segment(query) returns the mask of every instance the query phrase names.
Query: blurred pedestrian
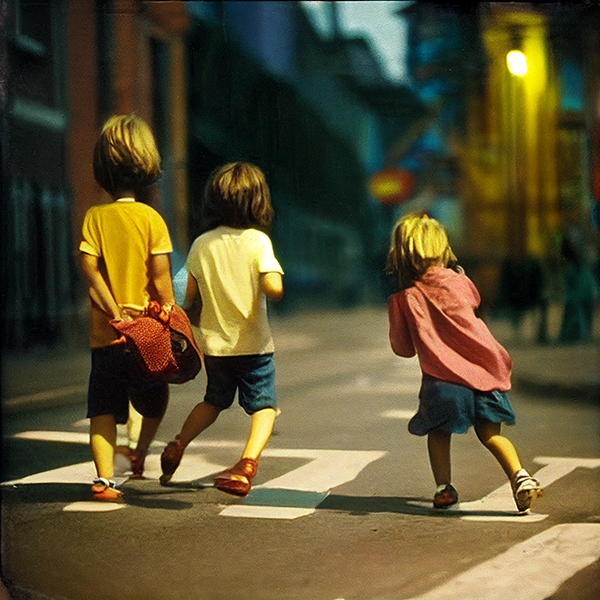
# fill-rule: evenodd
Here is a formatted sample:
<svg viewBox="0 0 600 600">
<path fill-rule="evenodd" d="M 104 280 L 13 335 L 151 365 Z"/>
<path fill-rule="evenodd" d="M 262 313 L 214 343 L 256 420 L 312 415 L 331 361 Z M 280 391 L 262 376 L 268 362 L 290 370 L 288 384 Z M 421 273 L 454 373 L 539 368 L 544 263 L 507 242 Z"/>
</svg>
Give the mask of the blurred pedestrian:
<svg viewBox="0 0 600 600">
<path fill-rule="evenodd" d="M 217 477 L 215 484 L 219 490 L 242 497 L 249 493 L 259 457 L 271 434 L 277 412 L 273 355 L 274 348 L 267 317 L 267 298 L 278 300 L 283 296 L 282 270 L 274 255 L 271 242 L 267 234 L 273 218 L 269 189 L 262 171 L 249 163 L 237 162 L 218 168 L 208 180 L 205 191 L 204 209 L 207 231 L 195 240 L 187 257 L 188 282 L 184 307 L 201 302 L 198 345 L 203 353 L 208 382 L 204 400 L 193 408 L 175 439 L 168 444 L 161 456 L 162 484 L 168 483 L 180 463 L 184 451 L 188 444 L 217 419 L 221 411 L 231 406 L 237 390 L 239 402 L 251 419 L 250 435 L 240 460 Z"/>
<path fill-rule="evenodd" d="M 564 230 L 562 239 L 561 252 L 566 264 L 564 273 L 565 293 L 564 305 L 559 338 L 560 343 L 588 342 L 592 339 L 594 314 L 595 306 L 599 296 L 599 287 L 594 272 L 594 265 L 598 262 L 597 248 L 594 242 L 597 238 L 591 228 L 586 228 L 580 223 L 571 223 Z"/>
<path fill-rule="evenodd" d="M 122 495 L 113 482 L 117 425 L 128 422 L 129 401 L 143 417 L 136 447 L 131 457 L 133 476 L 142 477 L 146 454 L 166 409 L 169 392 L 167 382 L 147 380 L 125 342 L 110 324 L 112 320 L 131 319 L 143 315 L 150 301 L 155 299 L 167 314 L 174 304 L 169 257 L 172 247 L 167 226 L 156 210 L 136 199 L 160 174 L 160 158 L 152 133 L 147 124 L 135 115 L 113 116 L 105 123 L 94 149 L 94 175 L 101 187 L 111 195 L 113 202 L 94 206 L 88 210 L 84 220 L 80 245 L 81 267 L 89 288 L 91 303 L 91 337 L 92 359 L 88 397 L 88 416 L 90 420 L 90 445 L 98 477 L 92 487 L 93 497 L 100 500 L 117 501 Z"/>
<path fill-rule="evenodd" d="M 509 479 L 518 511 L 525 511 L 541 492 L 540 484 L 523 469 L 512 443 L 501 435 L 501 423 L 514 424 L 515 416 L 506 392 L 510 387 L 511 361 L 507 351 L 493 338 L 485 323 L 475 314 L 481 299 L 474 285 L 457 264 L 444 228 L 439 222 L 426 216 L 411 214 L 400 219 L 394 229 L 388 260 L 388 268 L 398 276 L 401 291 L 389 298 L 388 305 L 390 343 L 395 354 L 405 357 L 418 356 L 422 374 L 418 411 L 409 422 L 409 432 L 418 436 L 427 435 L 430 462 L 437 487 L 433 501 L 434 508 L 443 508 L 458 502 L 458 495 L 451 478 L 450 442 L 453 433 L 466 433 L 472 425 L 479 439 L 498 461 Z"/>
</svg>

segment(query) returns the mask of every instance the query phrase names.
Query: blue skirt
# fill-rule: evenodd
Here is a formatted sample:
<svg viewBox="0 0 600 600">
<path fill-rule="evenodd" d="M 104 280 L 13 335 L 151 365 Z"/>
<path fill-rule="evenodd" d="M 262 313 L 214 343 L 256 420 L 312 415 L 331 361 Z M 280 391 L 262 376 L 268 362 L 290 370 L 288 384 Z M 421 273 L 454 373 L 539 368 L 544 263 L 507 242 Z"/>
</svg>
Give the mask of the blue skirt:
<svg viewBox="0 0 600 600">
<path fill-rule="evenodd" d="M 505 423 L 511 425 L 515 423 L 515 415 L 506 393 L 496 390 L 485 392 L 474 390 L 463 386 L 442 381 L 423 373 L 422 383 L 419 395 L 419 409 L 409 422 L 408 429 L 410 433 L 419 436 L 424 436 L 435 430 L 443 430 L 449 433 L 466 433 L 471 426 L 483 424 L 488 422 Z"/>
</svg>

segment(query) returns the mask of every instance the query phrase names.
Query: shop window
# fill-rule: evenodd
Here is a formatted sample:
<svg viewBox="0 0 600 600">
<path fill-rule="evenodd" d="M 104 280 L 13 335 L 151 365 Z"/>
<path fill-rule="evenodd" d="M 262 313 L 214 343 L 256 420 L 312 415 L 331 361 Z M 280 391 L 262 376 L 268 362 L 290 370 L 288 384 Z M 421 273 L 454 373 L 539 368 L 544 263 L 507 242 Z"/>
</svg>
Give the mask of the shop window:
<svg viewBox="0 0 600 600">
<path fill-rule="evenodd" d="M 25 0 L 20 0 L 14 4 L 14 32 L 11 62 L 13 66 L 12 71 L 12 83 L 11 87 L 15 96 L 22 99 L 49 107 L 55 107 L 58 101 L 56 83 L 54 53 L 55 20 L 54 16 L 60 7 L 60 3 L 47 1 Z"/>
</svg>

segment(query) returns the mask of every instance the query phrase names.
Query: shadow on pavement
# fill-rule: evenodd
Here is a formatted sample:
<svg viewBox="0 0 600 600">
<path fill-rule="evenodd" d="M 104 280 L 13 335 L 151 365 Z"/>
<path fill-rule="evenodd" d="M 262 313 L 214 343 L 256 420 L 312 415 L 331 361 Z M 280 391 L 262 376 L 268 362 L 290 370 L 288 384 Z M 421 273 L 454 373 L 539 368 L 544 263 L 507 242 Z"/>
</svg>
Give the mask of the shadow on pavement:
<svg viewBox="0 0 600 600">
<path fill-rule="evenodd" d="M 434 509 L 429 498 L 375 497 L 346 496 L 338 495 L 330 495 L 316 507 L 321 510 L 334 510 L 347 512 L 356 515 L 362 515 L 372 513 L 397 513 L 416 516 L 430 516 L 444 518 L 458 518 L 466 516 L 491 517 L 500 517 L 513 516 L 517 513 L 513 511 L 485 510 L 456 510 Z"/>
<path fill-rule="evenodd" d="M 6 505 L 25 504 L 70 504 L 78 502 L 93 502 L 89 484 L 74 484 L 44 483 L 42 484 L 19 484 L 2 487 L 2 503 Z M 121 504 L 149 509 L 178 510 L 186 510 L 193 507 L 193 503 L 170 498 L 160 498 L 160 490 L 147 490 L 141 491 L 126 487 L 126 494 Z M 162 494 L 173 493 L 166 490 Z M 194 489 L 188 491 L 193 493 Z"/>
</svg>

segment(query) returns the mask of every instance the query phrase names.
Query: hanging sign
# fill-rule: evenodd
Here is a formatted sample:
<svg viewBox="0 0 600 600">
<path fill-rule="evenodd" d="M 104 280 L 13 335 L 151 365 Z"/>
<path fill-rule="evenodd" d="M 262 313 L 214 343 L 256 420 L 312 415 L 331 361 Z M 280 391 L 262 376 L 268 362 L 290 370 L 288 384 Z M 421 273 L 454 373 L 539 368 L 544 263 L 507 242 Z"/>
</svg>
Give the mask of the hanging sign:
<svg viewBox="0 0 600 600">
<path fill-rule="evenodd" d="M 368 185 L 368 192 L 380 203 L 384 205 L 396 205 L 409 199 L 414 189 L 415 181 L 413 174 L 408 170 L 397 167 L 388 167 L 376 172 L 370 179 Z"/>
</svg>

